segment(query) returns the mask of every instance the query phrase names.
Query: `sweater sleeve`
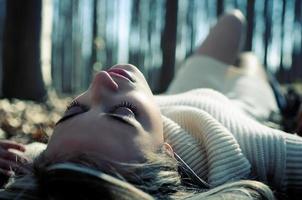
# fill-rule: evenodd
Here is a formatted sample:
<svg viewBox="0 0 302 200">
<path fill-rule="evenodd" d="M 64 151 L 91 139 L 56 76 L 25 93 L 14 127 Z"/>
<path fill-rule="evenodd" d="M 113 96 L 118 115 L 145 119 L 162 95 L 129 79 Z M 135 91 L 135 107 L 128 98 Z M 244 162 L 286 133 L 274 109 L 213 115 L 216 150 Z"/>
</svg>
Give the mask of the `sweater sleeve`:
<svg viewBox="0 0 302 200">
<path fill-rule="evenodd" d="M 302 141 L 301 137 L 289 134 L 282 131 L 267 127 L 261 124 L 252 118 L 246 115 L 233 105 L 232 102 L 222 95 L 214 91 L 202 89 L 198 92 L 183 94 L 184 95 L 173 96 L 173 99 L 161 99 L 160 101 L 161 105 L 170 106 L 184 105 L 196 108 L 207 113 L 216 120 L 228 131 L 232 134 L 238 143 L 242 152 L 251 164 L 252 178 L 267 184 L 277 191 L 286 191 L 288 190 L 301 191 L 302 185 Z"/>
<path fill-rule="evenodd" d="M 265 183 L 272 187 L 274 189 L 281 192 L 294 191 L 302 194 L 302 138 L 282 131 L 265 126 L 253 119 L 234 109 L 230 101 L 221 104 L 204 100 L 203 109 L 209 113 L 223 125 L 228 130 L 233 134 L 240 146 L 244 154 L 250 162 L 252 166 L 252 171 L 255 179 Z"/>
<path fill-rule="evenodd" d="M 302 138 L 296 135 L 289 135 L 289 134 L 285 136 L 286 142 L 286 168 L 285 175 L 284 184 L 289 190 L 298 191 L 302 194 Z"/>
</svg>

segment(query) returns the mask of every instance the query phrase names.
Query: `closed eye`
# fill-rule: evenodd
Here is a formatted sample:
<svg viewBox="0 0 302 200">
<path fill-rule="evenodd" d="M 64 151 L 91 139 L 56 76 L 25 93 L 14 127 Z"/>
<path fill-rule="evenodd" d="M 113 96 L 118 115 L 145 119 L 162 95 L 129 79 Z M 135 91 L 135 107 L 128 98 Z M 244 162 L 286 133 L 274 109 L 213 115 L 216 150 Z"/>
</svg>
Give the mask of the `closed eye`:
<svg viewBox="0 0 302 200">
<path fill-rule="evenodd" d="M 124 101 L 119 104 L 112 106 L 108 113 L 112 115 L 111 117 L 124 122 L 125 124 L 125 120 L 123 116 L 127 116 L 129 119 L 129 112 L 126 112 L 125 114 L 125 110 L 121 111 L 121 108 L 126 108 L 130 110 L 130 114 L 131 113 L 135 116 L 132 116 L 136 118 L 138 114 L 136 106 L 133 104 L 127 101 Z M 63 116 L 56 124 L 57 125 L 62 122 L 75 116 L 79 114 L 81 114 L 88 111 L 90 109 L 85 105 L 81 104 L 77 101 L 73 101 L 68 105 L 66 110 Z M 116 117 L 114 116 L 122 116 L 120 117 Z M 129 123 L 128 120 L 127 123 Z M 118 113 L 121 112 L 123 113 Z"/>
<path fill-rule="evenodd" d="M 77 115 L 88 111 L 89 109 L 88 107 L 84 105 L 77 102 L 78 101 L 74 101 L 68 106 L 67 107 L 67 108 L 63 116 L 56 124 L 57 125 L 62 122 L 68 119 Z"/>
<path fill-rule="evenodd" d="M 118 121 L 131 126 L 135 128 L 136 126 L 134 125 L 132 120 L 129 120 L 129 118 L 120 116 L 119 115 L 111 114 L 107 114 L 107 116 L 114 120 Z"/>
<path fill-rule="evenodd" d="M 122 102 L 112 107 L 109 111 L 109 113 L 116 114 L 126 114 L 124 113 L 118 113 L 120 112 L 128 110 L 129 111 L 131 111 L 127 113 L 134 116 L 132 117 L 138 117 L 138 113 L 137 108 L 134 104 L 128 101 L 122 101 Z"/>
</svg>

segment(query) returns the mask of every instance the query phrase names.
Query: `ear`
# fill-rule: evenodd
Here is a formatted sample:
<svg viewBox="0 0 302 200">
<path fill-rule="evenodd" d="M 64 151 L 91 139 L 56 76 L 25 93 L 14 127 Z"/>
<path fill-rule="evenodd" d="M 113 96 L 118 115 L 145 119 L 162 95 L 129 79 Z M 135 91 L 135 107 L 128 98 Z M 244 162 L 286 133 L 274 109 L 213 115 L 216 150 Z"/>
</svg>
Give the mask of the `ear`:
<svg viewBox="0 0 302 200">
<path fill-rule="evenodd" d="M 163 145 L 163 148 L 166 153 L 173 158 L 174 158 L 174 152 L 172 148 L 169 144 L 165 142 Z"/>
</svg>

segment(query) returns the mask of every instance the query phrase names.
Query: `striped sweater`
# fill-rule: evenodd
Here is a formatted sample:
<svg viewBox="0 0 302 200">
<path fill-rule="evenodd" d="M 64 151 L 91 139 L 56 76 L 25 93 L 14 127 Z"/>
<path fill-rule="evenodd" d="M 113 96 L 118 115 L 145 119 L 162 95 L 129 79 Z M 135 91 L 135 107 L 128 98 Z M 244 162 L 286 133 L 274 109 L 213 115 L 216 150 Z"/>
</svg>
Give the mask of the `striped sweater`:
<svg viewBox="0 0 302 200">
<path fill-rule="evenodd" d="M 260 181 L 267 184 L 276 190 L 284 192 L 288 189 L 302 190 L 302 138 L 272 128 L 266 127 L 247 115 L 238 108 L 228 99 L 223 95 L 211 89 L 196 89 L 184 93 L 171 95 L 158 95 L 156 99 L 162 111 L 164 124 L 164 135 L 165 139 L 191 168 L 202 178 L 208 182 L 213 187 L 231 181 L 246 179 L 252 179 Z"/>
</svg>

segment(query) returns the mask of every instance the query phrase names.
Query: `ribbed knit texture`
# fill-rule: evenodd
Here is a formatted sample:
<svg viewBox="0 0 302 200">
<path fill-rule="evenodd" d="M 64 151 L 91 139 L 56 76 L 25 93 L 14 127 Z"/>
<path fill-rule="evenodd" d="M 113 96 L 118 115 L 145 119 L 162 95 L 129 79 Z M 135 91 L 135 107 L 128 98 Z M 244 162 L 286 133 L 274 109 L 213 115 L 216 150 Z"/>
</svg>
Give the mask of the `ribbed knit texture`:
<svg viewBox="0 0 302 200">
<path fill-rule="evenodd" d="M 157 96 L 157 101 L 161 108 L 164 118 L 164 132 L 166 141 L 170 143 L 174 149 L 191 167 L 199 176 L 206 180 L 213 187 L 224 183 L 230 181 L 242 179 L 255 179 L 263 182 L 269 185 L 274 189 L 281 191 L 288 189 L 301 189 L 302 183 L 302 140 L 300 137 L 288 134 L 284 132 L 264 126 L 248 116 L 232 104 L 226 97 L 219 93 L 209 89 L 197 89 L 185 93 L 173 95 Z"/>
<path fill-rule="evenodd" d="M 286 186 L 287 184 L 289 189 L 290 188 L 300 190 L 302 194 L 302 186 L 301 182 L 302 178 L 302 163 L 302 143 L 301 139 L 294 135 L 287 135 L 286 137 L 287 153 L 286 151 L 287 157 L 287 167 L 286 174 L 284 182 L 285 180 Z"/>
</svg>

